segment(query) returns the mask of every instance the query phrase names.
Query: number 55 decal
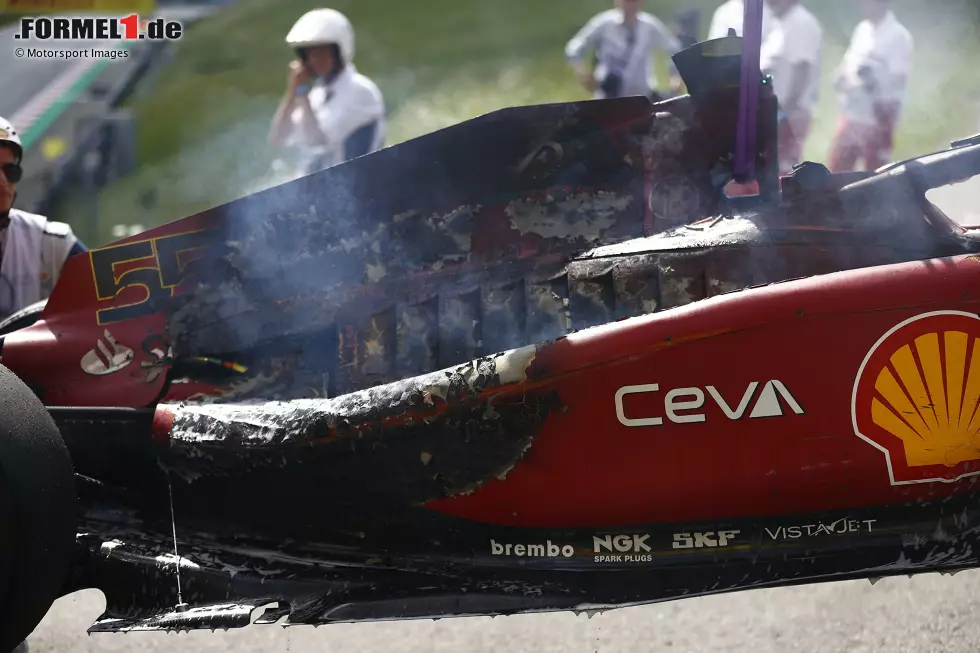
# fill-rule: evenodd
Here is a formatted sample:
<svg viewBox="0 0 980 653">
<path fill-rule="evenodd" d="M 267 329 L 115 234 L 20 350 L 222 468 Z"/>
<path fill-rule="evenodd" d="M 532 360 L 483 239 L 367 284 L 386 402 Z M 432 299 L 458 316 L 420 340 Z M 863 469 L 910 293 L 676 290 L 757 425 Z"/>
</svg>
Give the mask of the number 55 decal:
<svg viewBox="0 0 980 653">
<path fill-rule="evenodd" d="M 143 317 L 155 313 L 160 308 L 160 302 L 172 297 L 174 289 L 183 281 L 185 268 L 191 257 L 184 254 L 205 248 L 207 232 L 197 231 L 92 250 L 90 254 L 97 298 L 100 302 L 114 299 L 130 287 L 142 289 L 142 297 L 128 303 L 97 310 L 97 323 L 103 325 Z"/>
</svg>

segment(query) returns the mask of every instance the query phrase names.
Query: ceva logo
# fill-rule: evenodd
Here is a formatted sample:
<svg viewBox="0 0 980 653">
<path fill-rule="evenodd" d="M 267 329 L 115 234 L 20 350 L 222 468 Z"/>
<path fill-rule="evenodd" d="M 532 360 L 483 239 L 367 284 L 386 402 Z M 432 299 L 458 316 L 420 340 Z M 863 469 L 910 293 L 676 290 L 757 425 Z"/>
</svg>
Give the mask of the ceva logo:
<svg viewBox="0 0 980 653">
<path fill-rule="evenodd" d="M 980 350 L 980 316 L 958 311 L 939 311 L 922 314 L 901 322 L 882 336 L 869 351 L 858 372 L 852 394 L 852 421 L 856 435 L 884 453 L 891 483 L 895 485 L 930 482 L 951 482 L 980 473 Z"/>
</svg>

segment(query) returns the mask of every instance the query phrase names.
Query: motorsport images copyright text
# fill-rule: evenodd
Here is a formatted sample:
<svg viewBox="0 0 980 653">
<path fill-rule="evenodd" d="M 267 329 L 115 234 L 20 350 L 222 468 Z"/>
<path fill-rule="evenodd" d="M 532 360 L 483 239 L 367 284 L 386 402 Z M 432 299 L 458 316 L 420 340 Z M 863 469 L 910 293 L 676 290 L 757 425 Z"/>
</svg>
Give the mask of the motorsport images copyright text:
<svg viewBox="0 0 980 653">
<path fill-rule="evenodd" d="M 101 49 L 97 48 L 73 49 L 59 49 L 28 47 L 16 47 L 13 54 L 19 59 L 38 59 L 42 60 L 61 59 L 65 60 L 76 59 L 100 59 L 115 60 L 129 57 L 130 53 L 128 49 L 116 48 Z"/>
</svg>

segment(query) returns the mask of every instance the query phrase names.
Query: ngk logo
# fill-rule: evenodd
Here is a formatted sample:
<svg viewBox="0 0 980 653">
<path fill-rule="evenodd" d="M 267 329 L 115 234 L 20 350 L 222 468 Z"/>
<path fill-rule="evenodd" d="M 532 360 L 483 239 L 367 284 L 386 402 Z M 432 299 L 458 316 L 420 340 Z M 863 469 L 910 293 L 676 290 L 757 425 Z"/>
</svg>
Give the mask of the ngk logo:
<svg viewBox="0 0 980 653">
<path fill-rule="evenodd" d="M 804 410 L 783 382 L 774 379 L 764 383 L 761 392 L 755 394 L 761 383 L 752 381 L 739 396 L 725 398 L 715 386 L 675 388 L 661 394 L 660 384 L 631 385 L 620 388 L 615 395 L 615 407 L 618 421 L 626 427 L 660 426 L 664 424 L 664 416 L 671 422 L 677 424 L 699 423 L 707 421 L 706 413 L 702 411 L 707 401 L 706 394 L 728 419 L 734 421 L 741 420 L 748 412 L 748 418 L 753 419 L 784 416 L 789 410 L 798 415 L 804 414 Z M 632 416 L 627 416 L 624 402 L 627 395 L 643 395 L 633 403 Z"/>
<path fill-rule="evenodd" d="M 695 532 L 677 533 L 673 535 L 673 549 L 706 548 L 726 547 L 740 532 L 739 530 L 725 530 L 723 531 Z"/>
<path fill-rule="evenodd" d="M 620 535 L 607 535 L 603 537 L 593 536 L 594 548 L 595 553 L 609 552 L 628 553 L 650 552 L 651 548 L 646 543 L 650 536 L 637 534 L 629 535 L 622 534 Z"/>
</svg>

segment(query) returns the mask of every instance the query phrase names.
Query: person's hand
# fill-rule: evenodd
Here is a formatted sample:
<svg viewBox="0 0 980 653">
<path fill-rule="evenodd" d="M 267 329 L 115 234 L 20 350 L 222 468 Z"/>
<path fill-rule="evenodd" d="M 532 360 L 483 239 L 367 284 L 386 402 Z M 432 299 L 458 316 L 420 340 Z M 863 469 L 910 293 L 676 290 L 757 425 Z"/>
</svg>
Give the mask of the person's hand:
<svg viewBox="0 0 980 653">
<path fill-rule="evenodd" d="M 310 83 L 310 76 L 302 62 L 295 60 L 290 63 L 288 82 L 288 87 L 289 91 L 294 93 L 299 87 Z"/>
</svg>

